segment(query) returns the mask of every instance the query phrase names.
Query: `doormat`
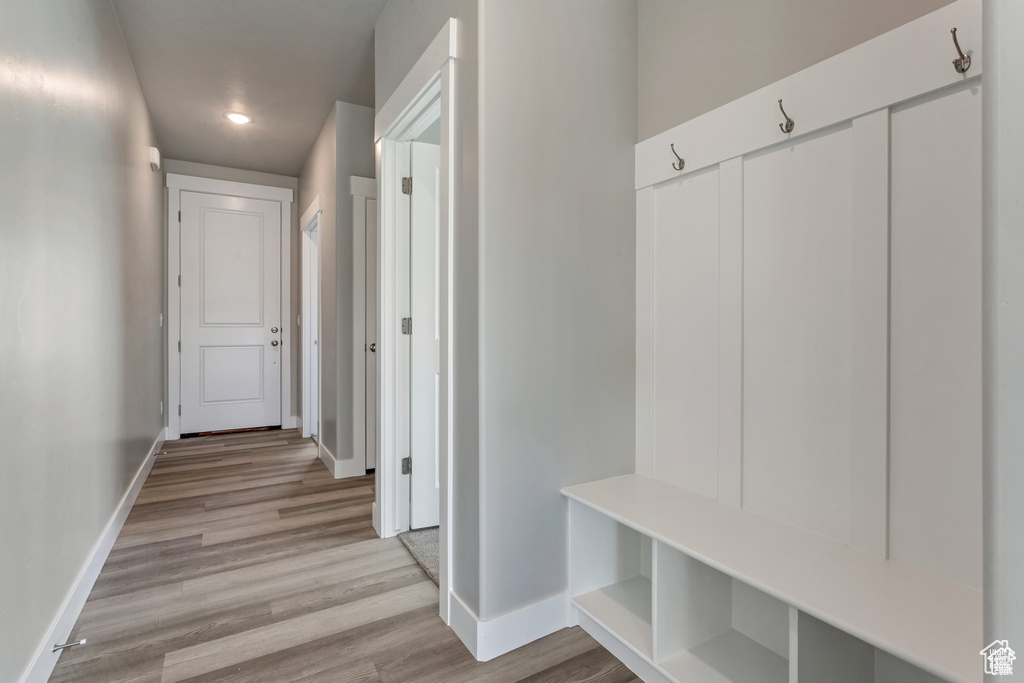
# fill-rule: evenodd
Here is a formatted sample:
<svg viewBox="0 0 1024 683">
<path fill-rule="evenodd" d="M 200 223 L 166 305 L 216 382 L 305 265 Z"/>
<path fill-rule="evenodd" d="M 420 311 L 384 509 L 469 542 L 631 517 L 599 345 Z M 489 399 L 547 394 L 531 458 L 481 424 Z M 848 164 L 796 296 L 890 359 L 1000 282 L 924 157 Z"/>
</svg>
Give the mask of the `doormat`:
<svg viewBox="0 0 1024 683">
<path fill-rule="evenodd" d="M 435 584 L 439 584 L 439 527 L 431 527 L 422 529 L 405 532 L 398 535 L 399 540 L 404 544 L 418 564 Z"/>
</svg>

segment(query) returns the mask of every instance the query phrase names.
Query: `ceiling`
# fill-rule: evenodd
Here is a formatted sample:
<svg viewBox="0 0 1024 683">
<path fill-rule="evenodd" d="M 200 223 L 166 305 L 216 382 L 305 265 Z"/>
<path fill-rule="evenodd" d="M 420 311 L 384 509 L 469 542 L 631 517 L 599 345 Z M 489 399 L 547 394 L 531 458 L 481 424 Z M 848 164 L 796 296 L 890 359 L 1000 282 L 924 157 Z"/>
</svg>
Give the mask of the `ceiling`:
<svg viewBox="0 0 1024 683">
<path fill-rule="evenodd" d="M 373 31 L 387 0 L 112 0 L 149 109 L 163 157 L 291 176 L 297 176 L 336 99 L 366 106 L 374 106 Z M 228 111 L 242 112 L 254 118 L 252 123 L 237 126 L 223 116 Z"/>
</svg>

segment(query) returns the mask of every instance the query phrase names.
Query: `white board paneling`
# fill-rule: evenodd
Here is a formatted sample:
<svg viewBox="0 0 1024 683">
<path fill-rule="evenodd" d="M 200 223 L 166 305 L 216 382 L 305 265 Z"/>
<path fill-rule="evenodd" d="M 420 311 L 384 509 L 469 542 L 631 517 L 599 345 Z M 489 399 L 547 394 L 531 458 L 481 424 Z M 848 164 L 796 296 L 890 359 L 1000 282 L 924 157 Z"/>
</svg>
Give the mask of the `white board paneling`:
<svg viewBox="0 0 1024 683">
<path fill-rule="evenodd" d="M 742 486 L 743 316 L 743 160 L 737 157 L 721 164 L 719 168 L 719 357 L 719 419 L 718 428 L 719 450 L 718 501 L 736 507 L 742 505 Z"/>
<path fill-rule="evenodd" d="M 846 126 L 744 159 L 744 346 L 743 507 L 844 542 L 848 538 L 849 502 L 851 323 L 851 128 Z"/>
<path fill-rule="evenodd" d="M 713 498 L 717 497 L 718 485 L 718 182 L 718 171 L 717 167 L 658 187 L 654 194 L 654 406 L 654 473 L 660 479 Z"/>
<path fill-rule="evenodd" d="M 981 356 L 981 86 L 961 88 L 909 104 L 892 112 L 891 414 L 890 459 L 890 551 L 892 558 L 974 587 L 982 586 Z"/>
<path fill-rule="evenodd" d="M 889 159 L 889 110 L 885 108 L 852 121 L 852 140 L 851 349 L 850 542 L 852 546 L 880 557 L 887 555 L 888 382 Z"/>
</svg>

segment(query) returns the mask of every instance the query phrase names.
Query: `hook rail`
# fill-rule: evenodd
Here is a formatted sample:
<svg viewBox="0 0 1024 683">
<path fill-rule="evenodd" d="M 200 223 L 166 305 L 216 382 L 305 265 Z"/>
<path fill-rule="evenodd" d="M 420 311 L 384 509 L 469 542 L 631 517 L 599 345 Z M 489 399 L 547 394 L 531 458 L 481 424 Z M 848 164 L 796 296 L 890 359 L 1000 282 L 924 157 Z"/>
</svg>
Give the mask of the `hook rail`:
<svg viewBox="0 0 1024 683">
<path fill-rule="evenodd" d="M 779 127 L 782 132 L 788 134 L 794 130 L 795 124 L 794 120 L 787 115 L 783 107 L 783 99 L 778 100 L 779 107 L 786 120 L 784 123 L 780 123 Z"/>
<path fill-rule="evenodd" d="M 971 59 L 970 55 L 963 52 L 959 44 L 957 37 L 957 28 L 953 27 L 951 32 L 955 47 L 958 53 L 959 57 L 952 61 L 955 70 L 959 75 L 964 73 L 971 67 Z"/>
<path fill-rule="evenodd" d="M 672 168 L 677 171 L 682 171 L 685 165 L 684 159 L 680 157 L 674 148 L 674 143 L 669 145 L 673 154 L 674 154 L 678 161 L 671 164 Z"/>
</svg>

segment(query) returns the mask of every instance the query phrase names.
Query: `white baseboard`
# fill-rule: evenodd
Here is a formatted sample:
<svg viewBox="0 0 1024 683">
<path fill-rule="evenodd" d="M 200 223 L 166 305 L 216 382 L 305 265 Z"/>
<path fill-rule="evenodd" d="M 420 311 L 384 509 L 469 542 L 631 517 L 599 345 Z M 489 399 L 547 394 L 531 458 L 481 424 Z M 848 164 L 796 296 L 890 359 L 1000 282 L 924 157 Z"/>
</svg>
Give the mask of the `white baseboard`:
<svg viewBox="0 0 1024 683">
<path fill-rule="evenodd" d="M 383 538 L 380 529 L 381 526 L 380 521 L 380 512 L 378 503 L 375 500 L 372 505 L 372 526 L 376 532 L 379 537 Z"/>
<path fill-rule="evenodd" d="M 487 621 L 481 621 L 453 591 L 450 595 L 450 626 L 478 661 L 487 661 L 569 626 L 569 603 L 567 593 L 562 593 Z"/>
<path fill-rule="evenodd" d="M 347 460 L 338 459 L 323 443 L 319 443 L 319 457 L 331 473 L 335 479 L 350 478 L 350 477 L 363 476 L 366 472 L 364 463 L 360 463 L 351 459 Z"/>
<path fill-rule="evenodd" d="M 46 683 L 61 653 L 52 653 L 53 644 L 65 642 L 70 634 L 117 537 L 155 461 L 155 457 L 164 444 L 167 432 L 165 428 L 160 431 L 146 457 L 93 548 L 35 654 L 32 661 L 21 678 L 21 683 Z"/>
<path fill-rule="evenodd" d="M 301 426 L 301 418 L 294 416 L 290 416 L 288 419 L 284 420 L 284 424 L 282 424 L 282 429 L 294 429 Z"/>
</svg>

